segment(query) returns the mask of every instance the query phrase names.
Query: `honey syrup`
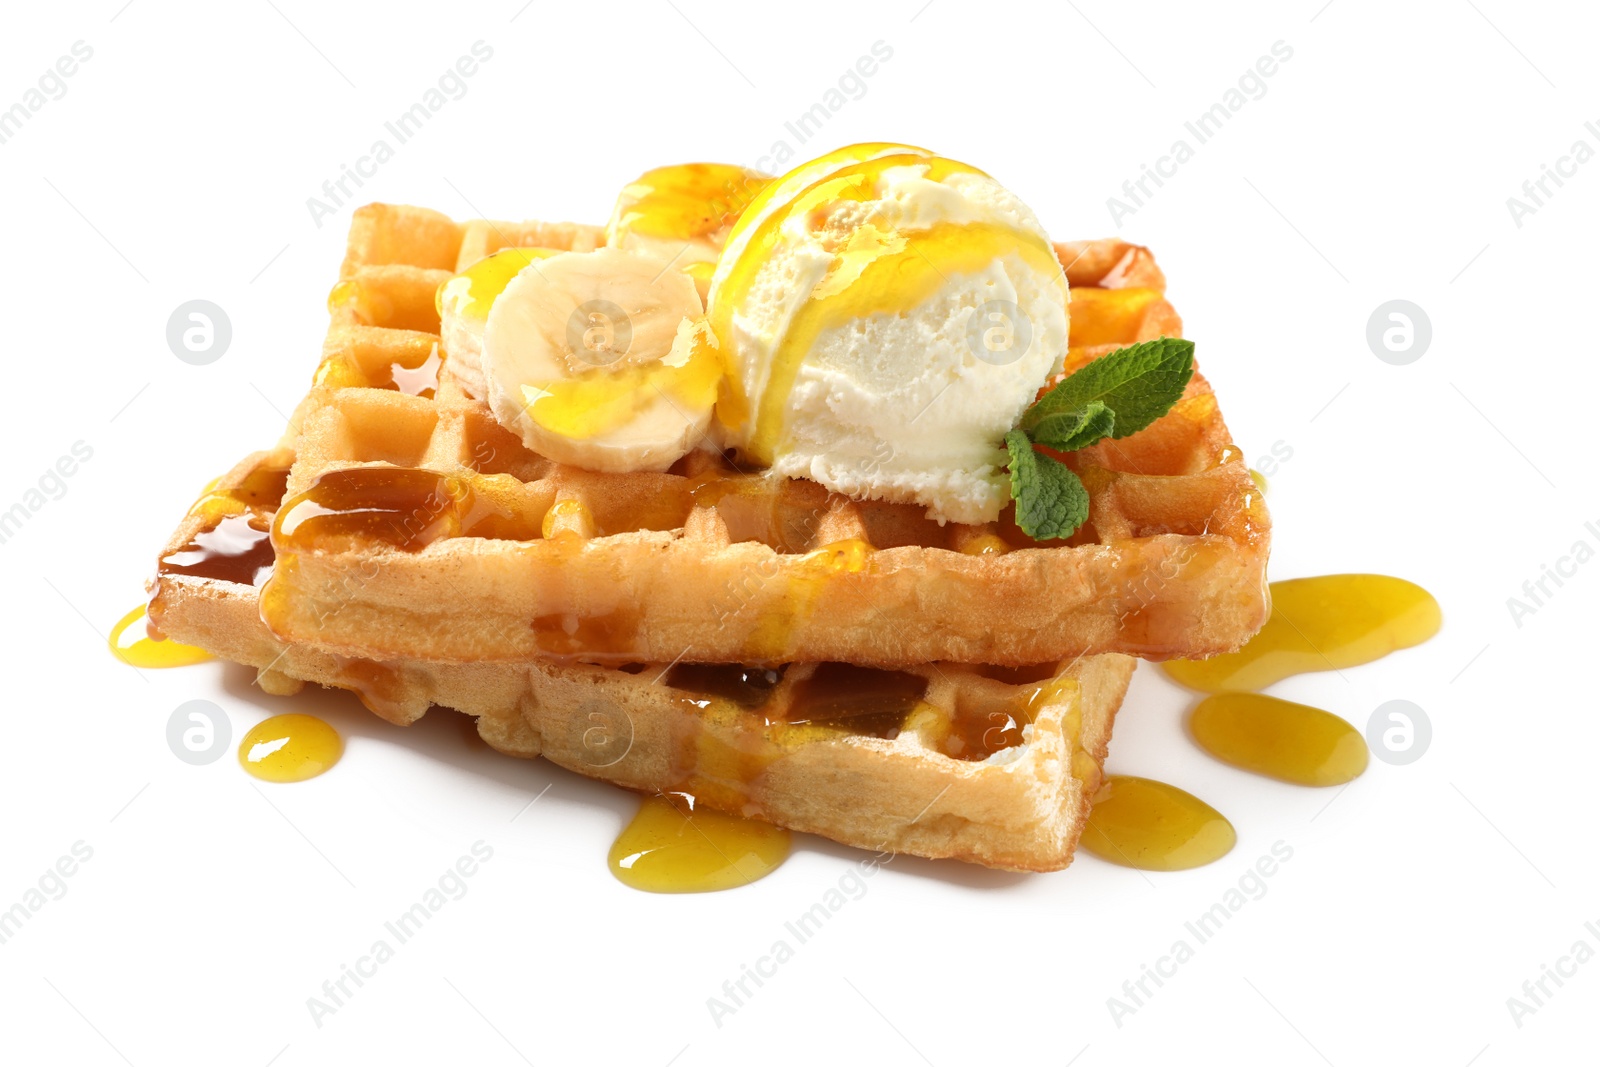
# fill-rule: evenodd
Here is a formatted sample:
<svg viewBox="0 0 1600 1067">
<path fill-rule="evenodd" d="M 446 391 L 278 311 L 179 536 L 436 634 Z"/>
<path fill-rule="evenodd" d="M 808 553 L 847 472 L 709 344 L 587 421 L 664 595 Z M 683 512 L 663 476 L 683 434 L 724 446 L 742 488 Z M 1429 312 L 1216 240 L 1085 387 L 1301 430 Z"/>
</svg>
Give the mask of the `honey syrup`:
<svg viewBox="0 0 1600 1067">
<path fill-rule="evenodd" d="M 714 892 L 749 884 L 774 871 L 788 857 L 792 836 L 782 828 L 697 806 L 690 796 L 675 794 L 643 798 L 638 813 L 619 835 L 609 851 L 608 864 L 615 878 L 634 889 L 658 893 Z"/>
<path fill-rule="evenodd" d="M 148 627 L 135 626 L 146 619 L 146 605 L 140 605 L 126 614 L 111 630 L 108 640 L 110 650 L 120 660 L 138 668 L 167 668 L 185 666 L 207 661 L 213 657 L 204 650 L 168 639 L 155 637 Z"/>
<path fill-rule="evenodd" d="M 213 527 L 198 532 L 188 544 L 160 559 L 157 573 L 184 575 L 252 585 L 258 584 L 271 574 L 275 558 L 271 541 L 270 518 L 250 513 L 223 516 Z"/>
<path fill-rule="evenodd" d="M 732 665 L 675 665 L 664 677 L 665 684 L 678 691 L 675 701 L 688 713 L 692 728 L 682 739 L 674 758 L 674 793 L 695 797 L 708 808 L 753 814 L 760 812 L 760 784 L 768 768 L 802 744 L 838 742 L 853 737 L 893 739 L 924 715 L 931 719 L 936 710 L 923 701 L 928 682 L 919 675 L 827 662 L 815 667 L 807 678 L 786 681 L 784 670 Z"/>
<path fill-rule="evenodd" d="M 259 723 L 246 733 L 238 749 L 239 762 L 249 774 L 265 781 L 282 783 L 303 781 L 321 775 L 338 762 L 343 752 L 343 743 L 338 733 L 325 721 L 310 715 L 290 713 L 271 717 Z"/>
<path fill-rule="evenodd" d="M 838 727 L 859 735 L 890 739 L 898 736 L 908 715 L 917 707 L 926 693 L 928 681 L 919 675 L 841 663 L 822 663 L 810 677 L 798 683 L 783 718 L 787 724 Z"/>
<path fill-rule="evenodd" d="M 938 748 L 951 758 L 980 762 L 998 753 L 1025 744 L 1025 728 L 1034 722 L 1040 708 L 1049 703 L 1062 701 L 1076 694 L 1075 681 L 1055 677 L 1052 666 L 1044 679 L 1034 677 L 1040 668 L 990 668 L 985 672 L 992 678 L 1022 687 L 1010 693 L 994 694 L 979 692 L 960 694 L 950 719 L 937 741 Z M 1080 723 L 1075 710 L 1072 718 L 1065 724 L 1075 743 Z"/>
<path fill-rule="evenodd" d="M 1442 619 L 1438 602 L 1423 588 L 1400 578 L 1370 574 L 1344 574 L 1287 580 L 1271 583 L 1272 615 L 1262 630 L 1239 651 L 1201 661 L 1174 660 L 1161 664 L 1171 678 L 1191 688 L 1210 693 L 1256 691 L 1298 673 L 1343 669 L 1371 662 L 1395 651 L 1423 643 L 1439 631 Z"/>
<path fill-rule="evenodd" d="M 1091 813 L 1080 840 L 1080 847 L 1109 862 L 1149 871 L 1176 871 L 1202 866 L 1220 859 L 1232 849 L 1238 837 L 1230 822 L 1206 802 L 1172 785 L 1140 777 L 1113 775 L 1107 777 L 1093 798 Z"/>
<path fill-rule="evenodd" d="M 540 517 L 532 516 L 505 476 L 446 474 L 418 468 L 372 466 L 331 470 L 323 474 L 304 492 L 284 502 L 275 519 L 273 538 L 279 549 L 306 550 L 333 538 L 363 538 L 386 543 L 407 551 L 417 551 L 444 537 L 467 536 L 508 539 L 532 539 L 540 536 Z"/>
<path fill-rule="evenodd" d="M 706 696 L 726 699 L 745 709 L 759 708 L 768 701 L 784 673 L 782 668 L 772 669 L 721 664 L 680 664 L 671 667 L 665 675 L 665 684 L 672 688 Z"/>
<path fill-rule="evenodd" d="M 1337 716 L 1317 708 L 1255 693 L 1224 693 L 1205 698 L 1189 716 L 1189 730 L 1197 745 L 1219 760 L 1262 775 L 1305 786 L 1341 785 L 1363 774 L 1370 760 L 1365 740 L 1355 728 Z"/>
<path fill-rule="evenodd" d="M 208 483 L 188 512 L 206 522 L 186 545 L 158 560 L 157 576 L 184 575 L 256 586 L 271 573 L 275 557 L 270 540 L 271 513 L 284 496 L 289 471 L 285 468 L 260 467 L 249 472 L 233 488 L 218 489 L 219 478 Z M 148 606 L 140 606 L 127 613 L 115 626 L 108 638 L 111 651 L 120 659 L 138 667 L 177 667 L 202 662 L 213 657 L 204 650 L 165 639 L 147 617 Z M 135 626 L 143 619 L 144 628 Z"/>
</svg>

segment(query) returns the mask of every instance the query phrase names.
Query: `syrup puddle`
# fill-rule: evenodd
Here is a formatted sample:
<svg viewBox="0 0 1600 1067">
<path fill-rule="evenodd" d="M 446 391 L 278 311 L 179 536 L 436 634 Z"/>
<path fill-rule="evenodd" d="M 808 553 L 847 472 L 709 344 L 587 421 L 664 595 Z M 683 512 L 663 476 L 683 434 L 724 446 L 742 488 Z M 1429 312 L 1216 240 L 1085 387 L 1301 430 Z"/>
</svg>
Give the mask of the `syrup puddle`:
<svg viewBox="0 0 1600 1067">
<path fill-rule="evenodd" d="M 319 776 L 337 763 L 343 753 L 343 741 L 330 724 L 314 716 L 290 713 L 271 717 L 259 723 L 245 734 L 238 750 L 239 763 L 254 777 L 271 782 L 298 782 Z"/>
<path fill-rule="evenodd" d="M 1254 773 L 1299 785 L 1318 787 L 1344 784 L 1363 774 L 1370 758 L 1365 740 L 1356 729 L 1339 717 L 1320 709 L 1260 694 L 1232 693 L 1207 697 L 1192 711 L 1188 724 L 1191 736 L 1202 749 L 1221 761 Z"/>
<path fill-rule="evenodd" d="M 108 639 L 109 650 L 120 660 L 137 668 L 169 668 L 197 664 L 214 658 L 204 650 L 168 639 L 152 638 L 147 627 L 135 627 L 146 619 L 146 605 L 140 605 L 125 615 L 111 630 Z"/>
<path fill-rule="evenodd" d="M 1431 594 L 1412 582 L 1384 575 L 1348 574 L 1294 579 L 1271 583 L 1273 613 L 1262 630 L 1239 651 L 1205 660 L 1172 660 L 1161 665 L 1171 678 L 1188 687 L 1211 693 L 1256 691 L 1296 674 L 1341 669 L 1371 662 L 1397 650 L 1415 646 L 1434 636 L 1441 627 L 1440 607 Z"/>
<path fill-rule="evenodd" d="M 1238 652 L 1200 661 L 1174 660 L 1161 664 L 1168 675 L 1183 685 L 1212 694 L 1191 712 L 1188 730 L 1198 746 L 1217 759 L 1254 773 L 1295 784 L 1318 787 L 1344 784 L 1364 773 L 1370 757 L 1364 739 L 1354 727 L 1330 712 L 1253 692 L 1297 674 L 1355 667 L 1424 642 L 1439 632 L 1442 620 L 1437 600 L 1415 583 L 1383 575 L 1349 574 L 1304 578 L 1271 583 L 1273 613 L 1263 629 Z M 1237 836 L 1228 821 L 1206 803 L 1175 787 L 1147 779 L 1111 775 L 1096 795 L 1080 846 L 1114 863 L 1146 870 L 1180 870 L 1212 862 L 1229 852 Z"/>
<path fill-rule="evenodd" d="M 749 884 L 771 873 L 788 857 L 791 839 L 788 830 L 704 808 L 695 810 L 692 798 L 676 795 L 644 797 L 637 815 L 622 831 L 610 849 L 608 863 L 615 878 L 632 888 L 655 893 L 712 892 Z"/>
<path fill-rule="evenodd" d="M 1210 805 L 1191 794 L 1172 785 L 1141 777 L 1110 775 L 1094 796 L 1091 813 L 1080 840 L 1080 848 L 1112 863 L 1147 871 L 1179 871 L 1207 865 L 1225 856 L 1233 848 L 1238 836 L 1230 822 Z"/>
</svg>

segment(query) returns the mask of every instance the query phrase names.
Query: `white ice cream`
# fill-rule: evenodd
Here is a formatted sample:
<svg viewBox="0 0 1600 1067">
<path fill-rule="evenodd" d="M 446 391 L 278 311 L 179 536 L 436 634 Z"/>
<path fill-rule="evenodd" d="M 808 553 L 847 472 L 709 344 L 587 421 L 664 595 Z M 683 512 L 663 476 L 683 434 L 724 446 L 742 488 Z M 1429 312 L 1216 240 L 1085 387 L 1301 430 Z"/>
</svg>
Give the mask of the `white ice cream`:
<svg viewBox="0 0 1600 1067">
<path fill-rule="evenodd" d="M 729 242 L 712 285 L 710 314 L 732 376 L 747 403 L 718 407 L 725 439 L 782 475 L 808 478 L 851 496 L 920 503 L 935 519 L 972 523 L 995 520 L 1008 496 L 1003 437 L 1049 377 L 1061 369 L 1067 345 L 1066 284 L 1043 229 L 1027 206 L 993 179 L 957 165 L 941 177 L 937 169 L 952 165 L 901 146 L 880 146 L 879 159 L 848 158 L 780 179 L 776 196 L 756 203 Z M 854 199 L 799 192 L 843 166 L 860 168 Z M 897 263 L 863 282 L 860 275 L 881 258 Z"/>
</svg>

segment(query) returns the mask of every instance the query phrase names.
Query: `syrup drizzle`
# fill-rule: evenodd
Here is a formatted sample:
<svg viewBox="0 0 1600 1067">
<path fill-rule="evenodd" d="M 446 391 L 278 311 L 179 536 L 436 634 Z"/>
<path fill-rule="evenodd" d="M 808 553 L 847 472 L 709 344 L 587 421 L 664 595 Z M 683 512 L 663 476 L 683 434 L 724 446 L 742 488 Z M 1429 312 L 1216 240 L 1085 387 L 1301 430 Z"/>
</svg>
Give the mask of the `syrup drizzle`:
<svg viewBox="0 0 1600 1067">
<path fill-rule="evenodd" d="M 141 604 L 126 614 L 111 630 L 108 641 L 111 652 L 121 661 L 140 668 L 167 668 L 191 665 L 214 658 L 205 650 L 164 638 L 155 637 L 151 627 L 136 628 L 134 624 L 146 620 L 146 606 Z"/>
<path fill-rule="evenodd" d="M 839 663 L 820 663 L 811 676 L 797 685 L 791 702 L 785 711 L 784 721 L 792 725 L 820 725 L 846 728 L 853 734 L 889 739 L 898 736 L 908 715 L 916 708 L 926 693 L 928 681 L 919 675 Z"/>
<path fill-rule="evenodd" d="M 1344 784 L 1359 776 L 1368 766 L 1369 754 L 1364 738 L 1349 723 L 1327 711 L 1261 694 L 1231 693 L 1209 696 L 1192 711 L 1188 722 L 1190 734 L 1200 747 L 1219 760 L 1262 775 L 1305 786 L 1327 786 Z"/>
<path fill-rule="evenodd" d="M 189 543 L 159 560 L 158 573 L 186 575 L 252 585 L 260 584 L 271 574 L 275 558 L 270 536 L 270 519 L 251 514 L 226 515 L 213 526 L 197 533 Z"/>
<path fill-rule="evenodd" d="M 1109 775 L 1093 798 L 1091 813 L 1080 840 L 1081 848 L 1109 862 L 1142 870 L 1175 871 L 1207 865 L 1227 855 L 1238 838 L 1231 823 L 1207 803 L 1175 786 L 1141 777 Z"/>
<path fill-rule="evenodd" d="M 763 706 L 771 697 L 784 672 L 784 668 L 770 669 L 738 665 L 678 663 L 669 669 L 664 678 L 665 685 L 675 689 L 728 700 L 743 708 L 752 709 Z"/>
<path fill-rule="evenodd" d="M 1341 669 L 1372 662 L 1394 651 L 1418 645 L 1438 632 L 1442 623 L 1439 604 L 1426 590 L 1404 579 L 1372 574 L 1348 574 L 1295 579 L 1271 583 L 1273 612 L 1265 627 L 1239 651 L 1202 661 L 1172 660 L 1161 665 L 1173 679 L 1186 686 L 1209 693 L 1255 691 L 1299 673 Z"/>
<path fill-rule="evenodd" d="M 792 836 L 782 828 L 700 807 L 686 794 L 645 797 L 635 817 L 620 833 L 610 850 L 608 861 L 612 875 L 631 888 L 658 893 L 712 892 L 750 884 L 775 870 L 789 854 Z"/>
<path fill-rule="evenodd" d="M 1040 708 L 1065 696 L 1064 690 L 1075 691 L 1076 685 L 1069 680 L 1055 678 L 1053 672 L 1039 684 L 1008 694 L 964 693 L 959 697 L 954 711 L 937 746 L 949 757 L 970 761 L 982 761 L 998 753 L 1025 743 L 1025 728 L 1034 722 Z M 1023 678 L 1028 681 L 1013 681 L 1008 684 L 1027 685 L 1037 668 L 1014 669 L 1007 674 L 1005 668 L 991 668 L 989 676 L 999 680 Z"/>
<path fill-rule="evenodd" d="M 238 749 L 240 765 L 254 777 L 271 782 L 299 782 L 321 775 L 338 762 L 343 752 L 343 741 L 330 724 L 314 716 L 293 713 L 274 716 L 262 721 L 246 733 Z"/>
<path fill-rule="evenodd" d="M 540 519 L 526 513 L 525 506 L 500 475 L 446 474 L 419 468 L 373 466 L 338 469 L 322 474 L 306 491 L 285 501 L 276 514 L 274 540 L 280 548 L 302 550 L 316 547 L 326 539 L 369 537 L 412 553 L 441 538 L 463 536 L 526 540 L 539 537 Z"/>
</svg>

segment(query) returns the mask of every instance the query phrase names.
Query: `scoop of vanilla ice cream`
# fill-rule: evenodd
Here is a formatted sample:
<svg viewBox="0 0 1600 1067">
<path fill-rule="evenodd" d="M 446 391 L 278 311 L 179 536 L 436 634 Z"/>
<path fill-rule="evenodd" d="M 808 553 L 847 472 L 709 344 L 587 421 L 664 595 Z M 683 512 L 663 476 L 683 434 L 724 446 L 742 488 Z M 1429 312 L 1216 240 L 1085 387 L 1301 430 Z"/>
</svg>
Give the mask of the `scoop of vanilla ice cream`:
<svg viewBox="0 0 1600 1067">
<path fill-rule="evenodd" d="M 711 310 L 734 393 L 718 410 L 723 439 L 781 475 L 809 478 L 848 496 L 923 504 L 931 518 L 969 523 L 993 521 L 1009 497 L 1002 440 L 1049 377 L 1061 369 L 1067 346 L 1067 285 L 1043 228 L 1024 203 L 988 175 L 914 149 L 887 145 L 876 156 L 817 166 L 798 180 L 779 179 L 777 195 L 754 204 L 732 236 L 712 283 Z"/>
</svg>

